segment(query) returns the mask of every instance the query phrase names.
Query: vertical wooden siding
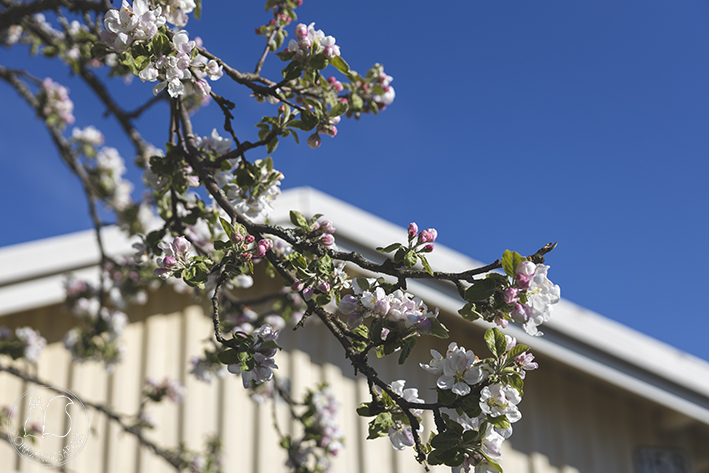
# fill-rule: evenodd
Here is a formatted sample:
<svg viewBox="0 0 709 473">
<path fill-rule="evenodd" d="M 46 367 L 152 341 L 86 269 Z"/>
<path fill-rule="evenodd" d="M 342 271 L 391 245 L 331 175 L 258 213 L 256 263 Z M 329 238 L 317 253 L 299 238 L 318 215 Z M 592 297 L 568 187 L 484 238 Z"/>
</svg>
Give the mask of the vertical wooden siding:
<svg viewBox="0 0 709 473">
<path fill-rule="evenodd" d="M 28 325 L 38 328 L 49 343 L 33 372 L 54 385 L 68 388 L 85 400 L 105 404 L 120 413 L 136 413 L 145 376 L 178 378 L 186 387 L 186 397 L 180 406 L 167 402 L 149 408 L 159 426 L 145 435 L 163 447 L 173 447 L 182 441 L 190 449 L 201 450 L 208 435 L 217 434 L 224 443 L 224 472 L 266 473 L 284 471 L 285 454 L 277 445 L 270 401 L 260 406 L 250 402 L 239 377 L 231 375 L 206 385 L 188 374 L 190 356 L 202 354 L 203 340 L 211 336 L 212 325 L 201 306 L 166 291 L 153 296 L 147 306 L 130 310 L 130 322 L 122 337 L 128 348 L 124 360 L 110 376 L 99 363 L 73 363 L 60 341 L 73 322 L 71 314 L 56 306 L 1 318 L 0 324 L 14 327 Z M 639 446 L 678 447 L 688 454 L 695 473 L 709 473 L 709 432 L 706 427 L 692 423 L 669 429 L 662 420 L 671 414 L 659 407 L 558 363 L 542 358 L 539 371 L 529 373 L 522 407 L 523 419 L 515 425 L 515 435 L 503 445 L 505 471 L 514 473 L 633 473 L 633 450 Z M 395 452 L 386 438 L 366 442 L 367 422 L 353 411 L 360 402 L 368 400 L 367 385 L 363 377 L 354 377 L 352 367 L 343 359 L 338 343 L 313 318 L 304 330 L 284 333 L 280 340 L 285 349 L 277 355 L 278 377 L 290 377 L 293 397 L 301 399 L 307 388 L 322 382 L 329 383 L 341 404 L 340 422 L 347 439 L 345 449 L 333 460 L 333 473 L 407 473 L 424 470 L 414 459 L 413 451 Z M 175 471 L 164 461 L 138 445 L 135 439 L 92 410 L 92 436 L 85 450 L 69 464 L 71 472 L 154 473 Z M 446 349 L 446 341 L 422 339 L 406 369 L 397 365 L 395 359 L 376 360 L 376 367 L 385 381 L 407 378 L 407 387 L 418 387 L 422 398 L 433 402 L 435 377 L 418 368 L 418 363 L 430 361 L 429 348 Z M 30 385 L 6 373 L 0 373 L 0 407 L 12 404 Z M 0 441 L 0 471 L 36 471 L 36 467 L 17 456 L 9 444 Z M 459 343 L 484 355 L 478 330 L 461 324 L 456 333 L 470 332 L 471 339 Z M 297 435 L 297 425 L 289 421 L 287 407 L 281 403 L 276 407 L 276 417 L 282 430 Z M 424 440 L 428 438 L 433 422 L 430 417 L 425 419 Z M 439 466 L 432 471 L 451 471 Z"/>
</svg>

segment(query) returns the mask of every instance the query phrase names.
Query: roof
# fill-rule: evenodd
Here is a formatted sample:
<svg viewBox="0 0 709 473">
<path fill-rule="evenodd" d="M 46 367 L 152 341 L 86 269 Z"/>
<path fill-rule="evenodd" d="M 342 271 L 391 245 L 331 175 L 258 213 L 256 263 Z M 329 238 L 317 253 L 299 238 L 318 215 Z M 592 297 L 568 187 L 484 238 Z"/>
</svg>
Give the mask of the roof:
<svg viewBox="0 0 709 473">
<path fill-rule="evenodd" d="M 699 422 L 709 425 L 709 363 L 598 314 L 563 299 L 555 307 L 551 320 L 544 324 L 544 337 L 530 337 L 519 327 L 510 325 L 505 331 L 541 354 L 671 409 Z M 84 231 L 62 236 L 0 248 L 0 316 L 59 303 L 65 298 L 62 283 L 68 271 L 87 279 L 97 279 L 95 268 L 100 258 L 93 231 Z M 289 222 L 288 210 L 297 209 L 307 215 L 321 213 L 335 224 L 337 241 L 341 249 L 355 250 L 374 260 L 383 258 L 373 248 L 397 241 L 405 241 L 407 230 L 311 188 L 298 188 L 286 191 L 278 198 L 272 220 L 277 223 Z M 449 313 L 454 314 L 463 305 L 453 287 L 437 280 L 410 281 L 409 290 Z M 436 250 L 427 257 L 434 269 L 456 272 L 483 265 L 479 262 L 437 243 Z M 106 228 L 102 230 L 106 251 L 112 255 L 132 253 L 131 244 L 117 228 Z"/>
</svg>

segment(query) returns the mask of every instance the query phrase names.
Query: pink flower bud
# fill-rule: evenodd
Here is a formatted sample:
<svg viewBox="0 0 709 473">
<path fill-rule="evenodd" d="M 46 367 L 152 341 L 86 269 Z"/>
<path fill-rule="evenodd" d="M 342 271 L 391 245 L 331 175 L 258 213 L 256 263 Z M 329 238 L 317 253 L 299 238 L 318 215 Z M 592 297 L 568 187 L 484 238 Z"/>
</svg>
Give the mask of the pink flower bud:
<svg viewBox="0 0 709 473">
<path fill-rule="evenodd" d="M 174 258 L 169 256 L 166 256 L 166 257 L 162 259 L 162 264 L 161 266 L 166 269 L 170 269 L 176 266 L 177 262 L 178 261 Z"/>
<path fill-rule="evenodd" d="M 382 328 L 381 332 L 380 337 L 382 340 L 386 340 L 390 332 L 390 329 L 386 328 Z"/>
<path fill-rule="evenodd" d="M 254 256 L 258 257 L 262 257 L 265 256 L 267 250 L 264 246 L 258 245 L 256 249 L 254 251 Z"/>
<path fill-rule="evenodd" d="M 305 288 L 302 293 L 303 294 L 303 298 L 307 301 L 309 301 L 312 299 L 313 293 L 313 289 L 309 287 L 307 288 Z"/>
<path fill-rule="evenodd" d="M 250 244 L 254 242 L 255 241 L 255 237 L 252 235 L 247 235 L 245 238 L 245 242 L 248 244 Z"/>
<path fill-rule="evenodd" d="M 323 233 L 330 234 L 334 234 L 336 230 L 331 221 L 327 220 L 321 222 L 321 226 Z"/>
<path fill-rule="evenodd" d="M 324 293 L 328 293 L 330 290 L 330 285 L 329 283 L 325 281 L 321 281 L 318 285 L 318 290 Z"/>
<path fill-rule="evenodd" d="M 507 304 L 513 305 L 518 303 L 519 301 L 518 293 L 519 289 L 514 287 L 509 287 L 511 288 L 507 288 L 504 292 L 504 299 Z"/>
<path fill-rule="evenodd" d="M 327 80 L 329 84 L 334 84 L 337 80 L 334 76 L 330 76 Z"/>
<path fill-rule="evenodd" d="M 520 290 L 524 290 L 529 289 L 529 288 L 531 284 L 531 279 L 527 276 L 522 274 L 518 274 L 516 278 L 516 285 Z"/>
<path fill-rule="evenodd" d="M 408 232 L 409 239 L 413 239 L 418 233 L 418 228 L 417 223 L 413 222 L 409 224 L 407 232 Z"/>
<path fill-rule="evenodd" d="M 269 250 L 273 247 L 273 241 L 269 239 L 263 239 L 259 241 L 258 246 L 260 247 L 264 247 L 266 251 Z"/>
<path fill-rule="evenodd" d="M 236 232 L 232 234 L 231 239 L 234 243 L 239 244 L 243 242 L 244 241 L 244 237 L 238 232 Z"/>
<path fill-rule="evenodd" d="M 295 35 L 298 40 L 302 40 L 304 38 L 308 36 L 308 28 L 304 23 L 303 25 L 302 23 L 297 25 L 295 31 Z"/>
<path fill-rule="evenodd" d="M 433 251 L 434 247 L 434 245 L 432 244 L 428 244 L 424 246 L 420 251 L 424 253 L 429 253 Z"/>
<path fill-rule="evenodd" d="M 247 252 L 243 253 L 242 252 L 241 258 L 246 261 L 250 261 L 253 257 L 253 256 L 251 253 Z"/>
<path fill-rule="evenodd" d="M 508 326 L 508 322 L 504 317 L 500 316 L 495 316 L 494 321 L 494 323 L 502 328 L 506 328 Z"/>
<path fill-rule="evenodd" d="M 429 228 L 420 232 L 418 236 L 418 240 L 419 244 L 427 243 L 436 241 L 437 236 L 437 232 L 434 228 Z"/>
<path fill-rule="evenodd" d="M 334 238 L 331 234 L 326 234 L 321 237 L 320 241 L 323 245 L 328 246 L 332 246 L 334 243 Z"/>
<path fill-rule="evenodd" d="M 190 244 L 184 236 L 177 236 L 173 241 L 172 246 L 176 254 L 177 253 L 186 253 L 190 248 Z"/>
<path fill-rule="evenodd" d="M 292 283 L 291 288 L 294 292 L 295 291 L 299 292 L 303 290 L 304 286 L 304 284 L 302 281 L 296 280 Z"/>
</svg>

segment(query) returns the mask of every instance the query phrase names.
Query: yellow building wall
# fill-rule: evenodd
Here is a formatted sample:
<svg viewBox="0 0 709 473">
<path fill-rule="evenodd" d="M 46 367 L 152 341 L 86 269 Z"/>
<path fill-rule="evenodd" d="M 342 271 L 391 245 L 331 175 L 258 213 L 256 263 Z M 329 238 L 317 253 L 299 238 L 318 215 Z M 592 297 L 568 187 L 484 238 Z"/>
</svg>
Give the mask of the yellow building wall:
<svg viewBox="0 0 709 473">
<path fill-rule="evenodd" d="M 195 450 L 201 450 L 208 435 L 217 434 L 223 441 L 223 471 L 258 473 L 285 471 L 286 453 L 277 446 L 271 402 L 259 406 L 250 401 L 239 377 L 230 374 L 207 385 L 188 374 L 190 357 L 201 354 L 204 340 L 212 336 L 212 322 L 200 303 L 166 289 L 152 295 L 147 305 L 128 310 L 130 322 L 122 336 L 127 348 L 126 357 L 110 376 L 98 362 L 74 363 L 60 341 L 76 321 L 61 305 L 0 317 L 0 324 L 13 328 L 28 325 L 38 329 L 49 342 L 35 367 L 2 356 L 1 366 L 20 366 L 57 387 L 67 388 L 86 401 L 102 404 L 121 414 L 136 414 L 140 401 L 143 381 L 148 375 L 160 381 L 167 376 L 178 380 L 187 388 L 183 403 L 178 405 L 165 401 L 148 409 L 158 421 L 157 429 L 144 431 L 147 438 L 164 448 L 175 448 L 180 442 Z M 538 357 L 540 369 L 528 373 L 521 409 L 524 418 L 514 425 L 515 433 L 503 446 L 506 473 L 634 473 L 633 455 L 637 447 L 650 446 L 681 449 L 688 457 L 695 473 L 709 472 L 709 428 L 696 423 L 672 422 L 677 417 L 670 411 L 550 359 Z M 407 473 L 424 470 L 414 459 L 413 451 L 395 452 L 387 438 L 366 441 L 368 419 L 358 417 L 354 411 L 358 403 L 369 400 L 366 379 L 355 376 L 336 341 L 314 317 L 299 331 L 284 330 L 278 341 L 285 349 L 276 355 L 277 376 L 290 378 L 293 399 L 301 399 L 307 388 L 323 382 L 329 383 L 341 404 L 340 423 L 346 436 L 345 449 L 334 459 L 332 471 L 347 473 Z M 123 432 L 99 412 L 90 409 L 92 432 L 86 448 L 68 466 L 69 472 L 152 473 L 175 471 L 169 464 L 139 445 L 134 437 Z M 433 402 L 435 378 L 418 367 L 418 362 L 429 362 L 431 346 L 443 351 L 449 342 L 426 337 L 420 341 L 405 368 L 396 364 L 396 356 L 374 362 L 382 380 L 407 379 L 407 387 L 419 387 L 420 397 Z M 451 315 L 442 315 L 459 344 L 487 356 L 481 340 L 482 330 Z M 32 384 L 0 371 L 0 407 L 12 404 Z M 37 466 L 20 458 L 8 443 L 0 441 L 0 471 L 38 471 Z M 279 403 L 274 412 L 282 431 L 297 435 L 297 426 L 290 421 L 285 403 Z M 428 439 L 433 422 L 426 417 L 424 439 Z M 451 471 L 446 467 L 436 467 L 432 471 Z"/>
</svg>

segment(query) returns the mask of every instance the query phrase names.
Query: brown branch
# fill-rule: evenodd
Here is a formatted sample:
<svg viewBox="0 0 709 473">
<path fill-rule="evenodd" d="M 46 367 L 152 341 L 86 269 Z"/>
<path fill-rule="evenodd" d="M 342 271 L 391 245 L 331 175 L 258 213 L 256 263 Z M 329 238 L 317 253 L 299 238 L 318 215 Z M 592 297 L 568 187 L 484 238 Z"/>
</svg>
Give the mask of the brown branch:
<svg viewBox="0 0 709 473">
<path fill-rule="evenodd" d="M 281 27 L 279 26 L 272 31 L 266 41 L 266 46 L 254 70 L 254 74 L 260 74 L 262 68 L 268 54 L 270 50 L 270 44 L 273 40 L 277 32 L 281 30 Z"/>
<path fill-rule="evenodd" d="M 166 460 L 170 465 L 179 470 L 181 465 L 180 454 L 172 452 L 157 445 L 143 436 L 141 430 L 124 422 L 122 418 L 127 416 L 115 412 L 109 408 L 100 404 L 82 400 L 83 404 L 93 409 L 102 413 L 119 425 L 123 431 L 135 436 L 140 443 L 148 448 L 155 454 Z M 0 372 L 6 372 L 25 381 L 42 386 L 61 395 L 64 392 L 54 387 L 51 384 L 34 376 L 24 373 L 17 369 L 10 366 L 4 366 L 0 365 Z"/>
</svg>

